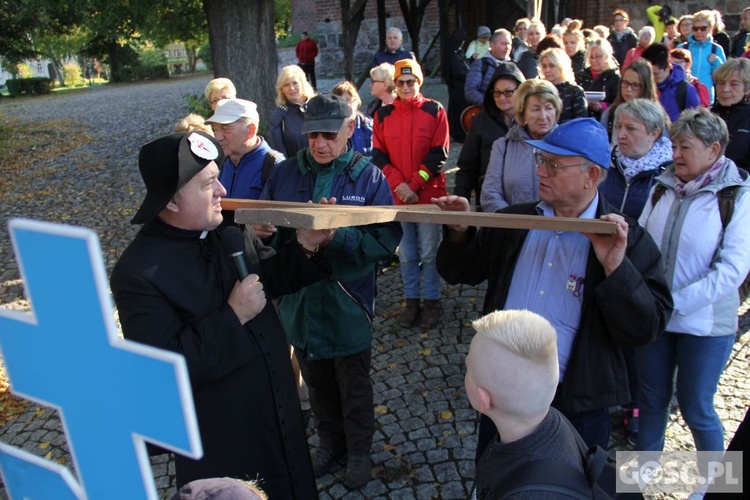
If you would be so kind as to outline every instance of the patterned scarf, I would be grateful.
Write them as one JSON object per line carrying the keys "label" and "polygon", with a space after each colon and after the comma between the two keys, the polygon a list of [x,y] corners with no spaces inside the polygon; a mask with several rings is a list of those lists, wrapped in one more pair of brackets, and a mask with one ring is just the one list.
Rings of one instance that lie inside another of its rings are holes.
{"label": "patterned scarf", "polygon": [[641,172],[657,169],[661,165],[671,160],[672,156],[671,142],[669,138],[662,136],[656,140],[652,148],[647,154],[640,158],[635,159],[624,156],[620,151],[618,146],[616,150],[616,157],[622,166],[624,175],[628,184]]}
{"label": "patterned scarf", "polygon": [[722,156],[708,170],[694,179],[688,182],[684,181],[677,176],[675,176],[675,190],[679,198],[683,198],[704,187],[709,184],[715,179],[717,174],[724,166],[726,162],[726,157]]}

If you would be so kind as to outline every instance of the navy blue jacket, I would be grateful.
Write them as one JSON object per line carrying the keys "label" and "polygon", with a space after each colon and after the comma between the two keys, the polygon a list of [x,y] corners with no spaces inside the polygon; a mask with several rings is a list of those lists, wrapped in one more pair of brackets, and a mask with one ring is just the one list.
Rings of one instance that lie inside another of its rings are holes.
{"label": "navy blue jacket", "polygon": [[[267,142],[262,138],[260,138],[261,142],[256,148],[242,156],[237,166],[228,156],[223,163],[219,179],[222,184],[227,190],[227,198],[249,199],[258,200],[263,187],[262,173],[264,160],[271,149]],[[277,164],[283,159],[283,156],[278,155]]]}
{"label": "navy blue jacket", "polygon": [[632,179],[630,184],[627,183],[622,167],[613,151],[610,168],[608,170],[606,179],[599,187],[600,195],[618,210],[623,213],[637,220],[641,213],[648,199],[655,177],[663,173],[667,167],[671,165],[671,161],[662,164],[655,169],[641,172]]}

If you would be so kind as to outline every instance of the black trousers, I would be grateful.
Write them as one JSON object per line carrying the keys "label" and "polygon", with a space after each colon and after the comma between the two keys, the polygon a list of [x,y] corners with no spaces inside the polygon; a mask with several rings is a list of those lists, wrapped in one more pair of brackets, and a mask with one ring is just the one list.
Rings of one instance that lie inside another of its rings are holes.
{"label": "black trousers", "polygon": [[299,63],[300,68],[303,70],[308,80],[312,86],[314,90],[317,90],[317,85],[315,71],[315,65],[314,61],[311,63]]}
{"label": "black trousers", "polygon": [[311,407],[315,414],[321,445],[329,447],[336,451],[361,452],[370,452],[375,427],[374,422],[373,391],[370,375],[371,359],[371,351],[369,347],[362,352],[339,358],[312,361],[307,359],[305,351],[295,348],[295,353],[304,379],[308,387]]}

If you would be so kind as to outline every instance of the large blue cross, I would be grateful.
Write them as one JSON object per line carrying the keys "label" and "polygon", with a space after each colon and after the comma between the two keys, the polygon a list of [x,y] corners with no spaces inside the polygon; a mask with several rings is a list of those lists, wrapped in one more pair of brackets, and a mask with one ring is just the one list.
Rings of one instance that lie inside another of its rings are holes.
{"label": "large blue cross", "polygon": [[[83,490],[90,499],[129,498],[157,498],[144,439],[187,456],[199,458],[202,452],[186,364],[181,355],[121,339],[117,336],[98,239],[94,232],[86,229],[19,219],[8,224],[33,315],[0,309],[0,344],[13,392],[29,399],[58,409]],[[30,483],[22,471],[13,469],[18,460],[7,460],[7,452],[0,461],[7,489],[22,498]],[[50,481],[49,489],[64,488],[65,481]],[[50,490],[48,498],[69,498],[71,493],[59,494]],[[39,469],[39,478],[50,473]]]}

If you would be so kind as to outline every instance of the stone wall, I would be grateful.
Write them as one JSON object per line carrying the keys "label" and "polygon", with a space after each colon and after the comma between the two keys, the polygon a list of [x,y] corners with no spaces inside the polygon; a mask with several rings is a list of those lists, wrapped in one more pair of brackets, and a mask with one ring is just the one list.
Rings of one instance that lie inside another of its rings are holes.
{"label": "stone wall", "polygon": [[[655,3],[644,0],[633,2],[620,2],[616,0],[599,0],[595,2],[588,0],[571,0],[571,11],[574,17],[584,19],[586,28],[599,24],[611,26],[612,12],[617,8],[621,8],[627,11],[630,17],[630,25],[635,31],[648,24],[646,9]],[[669,5],[672,10],[674,16],[678,18],[682,15],[691,14],[704,9],[718,9],[722,14],[723,20],[726,25],[727,32],[731,34],[739,29],[740,14],[743,8],[748,6],[747,0],[703,0],[697,1],[690,0],[682,1],[657,2],[663,5]]]}
{"label": "stone wall", "polygon": [[[295,34],[305,31],[316,35],[320,51],[316,63],[316,73],[320,78],[335,78],[343,76],[344,55],[342,49],[341,13],[338,2],[327,0],[292,0],[292,29]],[[355,79],[368,70],[374,54],[379,48],[379,36],[377,22],[376,1],[368,1],[355,45],[353,58]],[[428,7],[424,16],[419,40],[420,52],[422,56],[439,29],[439,15],[437,1],[433,0]],[[404,37],[404,47],[412,51],[412,44],[397,0],[386,0],[386,28],[396,26],[402,30]],[[427,58],[421,61],[425,73],[429,73],[438,63],[440,58],[440,45],[439,40],[432,49]]]}

